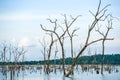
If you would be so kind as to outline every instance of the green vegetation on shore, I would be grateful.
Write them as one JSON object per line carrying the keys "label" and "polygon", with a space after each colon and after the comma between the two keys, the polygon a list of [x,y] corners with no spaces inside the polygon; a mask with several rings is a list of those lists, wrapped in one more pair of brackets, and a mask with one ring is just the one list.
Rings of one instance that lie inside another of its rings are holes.
{"label": "green vegetation on shore", "polygon": [[[82,56],[78,59],[77,64],[101,64],[102,56],[103,55],[98,54],[98,55],[84,56]],[[104,64],[105,64],[120,65],[120,54],[113,54],[115,55],[111,54],[113,55],[104,55]],[[44,63],[44,61],[25,61],[23,62],[19,62],[16,64],[23,65],[37,65],[38,64],[43,65]],[[50,60],[50,64],[58,64],[56,65],[62,64],[62,59],[57,59],[55,60]],[[72,64],[73,59],[70,57],[65,59],[65,64],[70,65],[68,64]],[[12,62],[0,62],[0,65],[13,65],[16,63]]]}

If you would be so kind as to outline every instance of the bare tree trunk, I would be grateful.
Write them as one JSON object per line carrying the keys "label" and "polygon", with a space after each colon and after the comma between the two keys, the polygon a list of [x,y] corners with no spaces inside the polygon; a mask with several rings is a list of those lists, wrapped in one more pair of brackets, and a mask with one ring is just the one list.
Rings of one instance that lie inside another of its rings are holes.
{"label": "bare tree trunk", "polygon": [[71,66],[71,68],[67,74],[65,76],[67,77],[71,74],[73,69],[76,64],[77,61],[79,57],[83,52],[86,48],[88,46],[84,46],[75,59]]}
{"label": "bare tree trunk", "polygon": [[73,48],[73,40],[71,38],[71,50],[72,60],[74,56],[73,55],[73,51],[74,53]]}
{"label": "bare tree trunk", "polygon": [[43,37],[43,42],[42,42],[39,40],[40,43],[43,48],[43,50],[41,50],[42,55],[43,53],[44,61],[44,72],[46,72],[46,49],[47,45],[44,38]]}
{"label": "bare tree trunk", "polygon": [[53,39],[53,33],[50,34],[51,38],[51,42],[49,46],[49,48],[48,52],[49,50],[48,54],[48,58],[47,65],[46,72],[48,75],[50,71],[49,66],[50,68],[50,59],[52,47],[54,42]]}
{"label": "bare tree trunk", "polygon": [[56,74],[56,58],[58,51],[57,44],[56,42],[56,46],[54,59],[54,71]]}
{"label": "bare tree trunk", "polygon": [[44,52],[44,72],[46,72],[46,69],[45,71],[46,67],[46,54]]}
{"label": "bare tree trunk", "polygon": [[104,64],[104,45],[105,41],[103,39],[102,46],[102,63],[101,70],[101,74],[103,74],[103,70]]}
{"label": "bare tree trunk", "polygon": [[[107,28],[107,32],[106,30],[105,34],[101,32],[100,33],[100,29],[99,26],[97,30],[96,30],[99,34],[103,36],[102,45],[102,56],[101,69],[101,74],[103,74],[104,61],[104,57],[105,47],[105,42],[107,38],[109,32],[112,28],[112,16],[111,14],[108,18],[107,23],[108,21],[106,28]],[[113,40],[112,38],[111,40]],[[109,19],[109,17],[110,17],[110,18]]]}
{"label": "bare tree trunk", "polygon": [[64,49],[62,45],[62,62],[64,73],[64,75],[66,75],[65,66],[65,60]]}
{"label": "bare tree trunk", "polygon": [[44,72],[46,72],[46,46],[44,44],[43,48],[44,46],[43,51],[44,52],[40,51],[43,53],[44,59]]}
{"label": "bare tree trunk", "polygon": [[54,62],[54,71],[56,74],[56,55],[57,53],[55,51]]}
{"label": "bare tree trunk", "polygon": [[[71,37],[70,41],[71,39],[71,49],[72,61],[73,63],[73,41]],[[74,74],[74,67],[72,70],[72,74]]]}

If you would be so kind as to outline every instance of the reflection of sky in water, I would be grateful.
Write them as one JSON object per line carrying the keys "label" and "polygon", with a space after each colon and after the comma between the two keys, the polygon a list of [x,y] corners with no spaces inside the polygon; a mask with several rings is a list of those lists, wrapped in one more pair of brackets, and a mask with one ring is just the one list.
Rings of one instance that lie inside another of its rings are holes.
{"label": "reflection of sky in water", "polygon": [[[93,70],[95,69],[90,69],[90,70],[86,72],[82,72],[81,67],[78,67],[78,70],[75,69],[74,75],[72,75],[69,77],[64,77],[62,71],[61,73],[58,69],[56,73],[52,72],[48,75],[41,71],[43,71],[42,69],[38,70],[36,70],[36,67],[32,67],[32,69],[29,68],[29,70],[21,71],[20,72],[18,75],[18,78],[16,73],[15,75],[14,78],[14,80],[90,80],[90,79],[94,80],[98,79],[96,80],[118,80],[120,79],[119,74],[120,74],[120,66],[116,66],[115,68],[115,65],[113,69],[118,69],[119,71],[118,73],[117,71],[117,73],[113,70],[111,74],[110,74],[106,71],[104,71],[104,75],[99,74],[95,74],[97,73]],[[7,79],[6,78],[6,77],[2,75],[1,71],[1,67],[0,69],[0,80],[5,80],[3,79],[7,80],[10,80],[10,72],[7,73]]]}

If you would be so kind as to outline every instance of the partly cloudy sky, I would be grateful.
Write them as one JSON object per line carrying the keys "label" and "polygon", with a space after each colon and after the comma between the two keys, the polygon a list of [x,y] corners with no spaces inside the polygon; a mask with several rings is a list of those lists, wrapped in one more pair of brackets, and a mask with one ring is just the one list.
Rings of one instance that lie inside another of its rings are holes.
{"label": "partly cloudy sky", "polygon": [[[28,47],[28,52],[26,55],[26,60],[38,60],[43,59],[43,56],[41,54],[41,47],[39,43],[39,40],[43,40],[43,38],[45,35],[45,33],[41,30],[40,25],[41,24],[45,25],[49,25],[47,21],[45,20],[48,18],[54,19],[55,18],[59,19],[60,21],[63,19],[61,15],[61,14],[74,15],[72,16],[82,15],[78,20],[75,25],[75,26],[80,27],[80,31],[78,31],[79,36],[76,38],[74,39],[76,40],[74,44],[76,52],[81,43],[84,42],[84,38],[86,37],[88,28],[88,25],[91,24],[91,21],[93,18],[89,11],[90,10],[94,12],[97,8],[97,7],[99,0],[0,0],[0,42],[7,41],[11,41],[20,45],[18,46],[23,46]],[[113,29],[110,33],[109,36],[114,38],[114,41],[110,41],[106,42],[106,53],[112,54],[119,53],[120,55],[120,9],[119,11],[120,5],[120,0],[102,0],[102,7],[108,4],[112,4],[110,5],[112,6],[108,7],[108,12],[112,14],[113,16],[118,18],[113,21]],[[98,50],[98,53],[100,53],[99,48],[101,47],[95,46],[98,44],[94,44],[93,51],[96,49]],[[71,56],[68,54],[70,49],[66,50],[66,55]],[[69,46],[66,40],[66,47],[68,47]],[[91,38],[96,38],[94,37],[98,34],[92,34],[95,35]]]}

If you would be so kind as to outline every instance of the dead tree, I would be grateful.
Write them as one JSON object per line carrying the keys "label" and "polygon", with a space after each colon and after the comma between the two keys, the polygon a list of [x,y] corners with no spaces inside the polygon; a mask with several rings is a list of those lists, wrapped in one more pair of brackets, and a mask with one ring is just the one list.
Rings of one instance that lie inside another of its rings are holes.
{"label": "dead tree", "polygon": [[47,64],[46,73],[48,74],[50,71],[49,66],[50,68],[50,59],[52,48],[52,47],[54,43],[53,37],[53,33],[50,34],[51,38],[51,39],[48,51],[48,57]]}
{"label": "dead tree", "polygon": [[9,46],[9,58],[7,60],[9,63],[11,60],[12,54],[13,52],[13,48],[12,50],[13,47],[11,43]]}
{"label": "dead tree", "polygon": [[56,32],[58,24],[57,23],[57,19],[54,21],[53,21],[50,19],[48,19],[50,22],[54,24],[54,30],[49,30],[45,29],[42,25],[40,25],[41,27],[44,31],[54,33],[57,37],[61,46],[62,52],[62,62],[63,66],[64,76],[66,74],[65,69],[65,62],[64,64],[65,60],[64,51],[64,47],[62,41],[63,43],[63,38],[66,32],[66,29],[60,36],[57,31]]}
{"label": "dead tree", "polygon": [[2,50],[0,51],[1,55],[1,60],[4,64],[6,61],[6,55],[8,51],[8,46],[6,42],[4,42],[0,45],[2,46]]}
{"label": "dead tree", "polygon": [[16,66],[22,56],[27,52],[24,48],[25,47],[22,47],[14,46],[13,50],[14,62]]}
{"label": "dead tree", "polygon": [[[69,27],[72,26],[68,24],[69,20],[68,22],[67,17],[65,14],[64,16],[65,20],[64,18],[65,22],[65,25],[67,29],[67,31],[70,41],[70,47],[72,60],[73,62],[73,56],[74,58],[73,54],[74,56],[74,52],[73,41],[73,37],[76,36],[75,33],[79,28],[77,28],[71,31],[73,32],[70,32]],[[74,74],[74,70],[72,70],[72,74]],[[71,15],[71,19],[73,19],[74,21],[74,19]],[[77,20],[78,17],[80,16],[76,17]]]}
{"label": "dead tree", "polygon": [[80,55],[84,52],[87,47],[94,43],[104,40],[111,40],[111,38],[105,38],[107,39],[101,38],[97,39],[90,42],[89,41],[91,34],[96,25],[99,21],[103,21],[107,19],[105,18],[107,18],[109,14],[106,16],[105,17],[107,9],[105,9],[109,6],[111,6],[109,5],[111,4],[107,5],[101,9],[100,10],[101,4],[101,0],[100,1],[96,12],[94,15],[90,10],[90,12],[94,17],[94,19],[91,25],[89,26],[88,33],[85,43],[83,47],[79,52],[77,56],[72,64],[71,68],[67,74],[64,76],[68,77],[72,72],[73,67],[74,69],[75,64],[77,61]]}
{"label": "dead tree", "polygon": [[56,42],[56,46],[54,59],[54,71],[56,74],[56,58],[58,51],[57,43]]}
{"label": "dead tree", "polygon": [[[73,38],[75,35],[75,33],[79,28],[72,30],[72,32],[70,32],[69,27],[73,25],[71,24],[70,26],[69,24],[69,20],[68,22],[67,17],[68,16],[64,15],[65,20],[64,18],[65,22],[65,24],[67,31],[70,41],[71,53],[72,60],[74,56],[73,57],[74,52],[73,47]],[[79,16],[75,17],[77,18],[75,20],[71,15],[71,19],[75,21]]]}
{"label": "dead tree", "polygon": [[2,47],[0,52],[1,54],[1,60],[3,65],[2,66],[2,71],[3,75],[7,76],[6,73],[7,69],[6,71],[7,68],[5,64],[7,62],[6,58],[7,60],[6,56],[7,58],[8,48],[8,44],[5,42],[4,41],[1,45],[1,47]]}
{"label": "dead tree", "polygon": [[[41,23],[40,25],[42,29],[43,30],[47,32],[53,33],[57,38],[61,47],[62,53],[62,66],[63,64],[62,68],[63,66],[64,76],[66,74],[65,67],[65,58],[64,45],[64,39],[67,32],[68,28],[70,28],[73,23],[77,20],[78,16],[75,18],[74,17],[70,23],[67,23],[67,27],[65,27],[65,31],[62,25],[61,27],[60,23],[59,25],[56,18],[55,21],[54,21],[50,19],[47,20],[51,21],[49,22],[54,24],[54,29],[52,30],[47,29],[44,27],[43,26]],[[56,31],[58,30],[56,29],[61,28],[63,32],[60,34]],[[64,23],[66,26],[66,21]]]}
{"label": "dead tree", "polygon": [[45,68],[46,70],[46,52],[47,48],[46,50],[47,46],[47,43],[46,43],[44,38],[42,43],[39,39],[39,41],[40,43],[43,48],[41,51],[42,55],[43,53],[44,59],[44,72],[46,72]]}
{"label": "dead tree", "polygon": [[101,74],[103,74],[103,70],[104,62],[104,58],[105,46],[105,42],[107,38],[109,32],[112,28],[112,16],[110,14],[109,18],[110,17],[107,22],[108,22],[108,25],[106,26],[107,30],[105,33],[103,33],[100,31],[100,27],[97,28],[99,29],[95,30],[103,37],[102,44],[102,59],[101,70]]}

